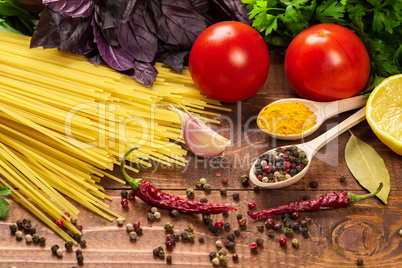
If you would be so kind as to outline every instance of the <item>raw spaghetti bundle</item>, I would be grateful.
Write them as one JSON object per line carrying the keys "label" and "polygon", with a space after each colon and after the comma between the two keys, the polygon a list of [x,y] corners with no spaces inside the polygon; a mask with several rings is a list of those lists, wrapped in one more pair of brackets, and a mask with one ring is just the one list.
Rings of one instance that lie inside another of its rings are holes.
{"label": "raw spaghetti bundle", "polygon": [[[185,150],[180,146],[181,134],[179,117],[173,112],[165,108],[167,104],[182,105],[200,117],[201,113],[216,117],[220,114],[204,111],[205,107],[225,110],[220,103],[203,96],[193,84],[188,70],[184,70],[181,75],[160,64],[155,64],[159,74],[152,88],[148,88],[131,79],[105,66],[95,66],[87,61],[85,57],[51,49],[29,49],[29,37],[0,31],[0,174],[0,184],[7,185],[12,189],[14,198],[36,215],[66,240],[75,241],[54,224],[55,220],[62,220],[66,228],[76,233],[80,233],[69,220],[77,217],[79,211],[65,196],[80,203],[108,220],[112,220],[111,216],[122,217],[109,209],[103,200],[111,198],[103,193],[103,188],[99,183],[101,178],[106,176],[122,183],[123,181],[109,173],[127,149],[136,146],[141,147],[131,159],[132,162],[150,166],[149,160],[158,161],[166,165],[186,165]],[[126,167],[137,172],[133,167]]]}

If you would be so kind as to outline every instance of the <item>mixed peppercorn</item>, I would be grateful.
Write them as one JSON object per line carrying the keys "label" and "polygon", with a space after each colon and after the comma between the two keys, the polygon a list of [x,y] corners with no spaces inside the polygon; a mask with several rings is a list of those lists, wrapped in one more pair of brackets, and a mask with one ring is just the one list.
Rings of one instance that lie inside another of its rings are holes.
{"label": "mixed peppercorn", "polygon": [[302,171],[307,165],[309,161],[308,161],[306,153],[298,148],[299,147],[293,145],[293,146],[277,148],[266,153],[260,156],[254,166],[255,172],[255,176],[261,181],[265,183],[272,183],[289,179]]}

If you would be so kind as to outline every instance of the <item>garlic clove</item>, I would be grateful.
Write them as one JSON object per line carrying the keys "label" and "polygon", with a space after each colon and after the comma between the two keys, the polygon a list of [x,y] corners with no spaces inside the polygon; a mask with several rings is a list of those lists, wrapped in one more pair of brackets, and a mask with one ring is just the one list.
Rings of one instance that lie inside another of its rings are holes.
{"label": "garlic clove", "polygon": [[226,151],[231,144],[231,141],[225,138],[211,129],[211,128],[199,119],[190,114],[183,106],[185,113],[171,105],[170,104],[169,108],[177,113],[180,117],[182,125],[182,130],[183,138],[190,151],[196,155],[202,157],[223,157]]}

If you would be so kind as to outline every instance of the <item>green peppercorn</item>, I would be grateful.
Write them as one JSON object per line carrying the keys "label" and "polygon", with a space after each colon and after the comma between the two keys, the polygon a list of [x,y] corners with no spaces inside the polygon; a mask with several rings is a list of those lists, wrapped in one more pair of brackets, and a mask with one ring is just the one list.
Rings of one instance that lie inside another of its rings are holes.
{"label": "green peppercorn", "polygon": [[166,222],[164,228],[167,232],[173,232],[174,228],[174,224],[170,222]]}
{"label": "green peppercorn", "polygon": [[188,232],[193,232],[194,228],[192,224],[191,223],[187,225],[187,229],[186,230],[190,231]]}
{"label": "green peppercorn", "polygon": [[288,227],[285,227],[284,232],[287,236],[288,236],[292,235],[293,231],[293,229]]}
{"label": "green peppercorn", "polygon": [[220,265],[220,261],[219,258],[216,257],[212,259],[212,262],[214,266],[216,266]]}
{"label": "green peppercorn", "polygon": [[203,188],[205,192],[209,193],[211,190],[211,185],[208,183],[207,183],[203,185]]}
{"label": "green peppercorn", "polygon": [[292,246],[296,248],[300,247],[299,246],[299,242],[298,239],[294,238],[293,240],[292,238]]}
{"label": "green peppercorn", "polygon": [[308,165],[309,160],[307,158],[303,158],[301,161],[302,164],[306,166]]}
{"label": "green peppercorn", "polygon": [[221,248],[218,252],[219,257],[221,255],[227,256],[225,255],[227,255],[227,251],[223,248]]}
{"label": "green peppercorn", "polygon": [[364,262],[363,259],[359,258],[359,260],[358,258],[356,262],[357,266],[363,266]]}
{"label": "green peppercorn", "polygon": [[263,245],[264,241],[262,238],[257,238],[256,240],[256,244],[260,247]]}
{"label": "green peppercorn", "polygon": [[226,197],[227,193],[227,188],[226,187],[222,187],[221,189],[220,187],[220,191],[221,195],[225,195]]}
{"label": "green peppercorn", "polygon": [[202,185],[200,181],[197,181],[195,185],[197,189],[198,188],[202,188]]}
{"label": "green peppercorn", "polygon": [[226,255],[221,255],[217,258],[219,259],[219,263],[223,265],[227,263],[228,259]]}
{"label": "green peppercorn", "polygon": [[72,241],[67,241],[65,244],[66,251],[67,249],[68,251],[72,249],[73,245]]}
{"label": "green peppercorn", "polygon": [[250,179],[248,175],[242,175],[241,179],[240,180],[243,186],[247,186],[249,185],[249,181]]}
{"label": "green peppercorn", "polygon": [[137,234],[135,231],[133,231],[129,233],[129,236],[130,240],[136,240],[138,235]]}
{"label": "green peppercorn", "polygon": [[34,243],[38,243],[40,238],[38,234],[34,234],[32,237],[32,239]]}
{"label": "green peppercorn", "polygon": [[202,220],[204,221],[211,218],[211,215],[209,214],[202,214]]}
{"label": "green peppercorn", "polygon": [[169,214],[170,214],[171,217],[177,217],[179,215],[179,211],[176,209],[172,209],[174,210],[171,210]]}
{"label": "green peppercorn", "polygon": [[200,243],[204,243],[205,241],[204,237],[199,237],[199,241]]}
{"label": "green peppercorn", "polygon": [[305,152],[303,151],[299,151],[299,156],[301,159],[305,159],[307,156]]}
{"label": "green peppercorn", "polygon": [[209,255],[209,257],[211,260],[215,258],[217,254],[215,253],[217,252],[210,252]]}
{"label": "green peppercorn", "polygon": [[193,188],[189,188],[186,190],[186,194],[189,198],[193,198],[194,196],[195,190]]}
{"label": "green peppercorn", "polygon": [[182,235],[180,235],[183,240],[186,240],[193,241],[195,237],[193,233],[186,230],[185,230],[180,234]]}

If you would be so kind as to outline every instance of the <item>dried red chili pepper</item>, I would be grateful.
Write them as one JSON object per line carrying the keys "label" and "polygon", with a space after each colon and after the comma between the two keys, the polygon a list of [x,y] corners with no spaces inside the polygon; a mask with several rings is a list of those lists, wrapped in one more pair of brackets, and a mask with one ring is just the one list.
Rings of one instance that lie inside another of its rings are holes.
{"label": "dried red chili pepper", "polygon": [[135,179],[130,177],[126,172],[124,166],[126,158],[132,151],[138,149],[138,147],[134,147],[127,151],[123,157],[121,164],[121,171],[123,176],[130,185],[136,196],[148,204],[165,209],[170,209],[168,210],[176,209],[181,212],[195,214],[217,214],[221,213],[225,211],[234,210],[238,210],[232,207],[220,204],[206,203],[189,201],[182,198],[165,193],[152,186],[147,180],[143,179]]}
{"label": "dried red chili pepper", "polygon": [[340,191],[334,192],[319,196],[315,198],[304,201],[299,201],[256,212],[247,211],[247,213],[251,218],[255,220],[259,220],[277,216],[283,214],[287,213],[300,212],[312,212],[322,210],[334,209],[339,208],[346,207],[360,201],[376,195],[382,188],[383,184],[381,182],[380,185],[375,192],[369,194],[363,195],[358,195],[345,191]]}

